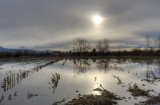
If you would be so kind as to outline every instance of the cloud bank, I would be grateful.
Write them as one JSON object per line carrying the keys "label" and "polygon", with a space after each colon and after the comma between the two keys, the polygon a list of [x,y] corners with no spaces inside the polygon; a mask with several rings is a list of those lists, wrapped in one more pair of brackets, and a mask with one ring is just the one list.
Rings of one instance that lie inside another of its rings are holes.
{"label": "cloud bank", "polygon": [[[94,42],[99,39],[107,38],[113,43],[110,45],[113,45],[112,48],[126,48],[126,46],[129,45],[127,48],[133,47],[140,46],[144,47],[145,43],[144,34],[150,34],[152,39],[155,39],[160,33],[160,0],[1,0],[0,3],[0,46],[11,48],[17,48],[21,46],[25,46],[29,48],[41,49],[71,49],[72,40],[77,37],[82,37]],[[92,22],[92,18],[94,15],[98,15],[102,16],[104,20],[103,23],[97,26]]]}

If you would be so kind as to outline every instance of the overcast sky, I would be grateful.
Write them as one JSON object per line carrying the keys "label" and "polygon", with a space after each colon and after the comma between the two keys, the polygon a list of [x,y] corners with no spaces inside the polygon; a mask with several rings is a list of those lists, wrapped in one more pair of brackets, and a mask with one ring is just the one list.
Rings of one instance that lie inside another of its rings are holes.
{"label": "overcast sky", "polygon": [[[144,38],[145,34],[150,34],[153,41],[160,33],[160,0],[0,0],[0,46],[11,48],[19,48],[20,46],[24,46],[28,48],[32,48],[41,50],[48,49],[53,49],[57,50],[62,49],[62,50],[71,49],[72,41],[74,38],[79,37],[86,38],[92,42],[96,42],[96,40],[106,38],[110,40],[112,48],[132,48],[140,46],[144,47],[145,42]],[[97,25],[93,22],[93,16],[97,15],[102,16],[103,20],[101,24]]]}

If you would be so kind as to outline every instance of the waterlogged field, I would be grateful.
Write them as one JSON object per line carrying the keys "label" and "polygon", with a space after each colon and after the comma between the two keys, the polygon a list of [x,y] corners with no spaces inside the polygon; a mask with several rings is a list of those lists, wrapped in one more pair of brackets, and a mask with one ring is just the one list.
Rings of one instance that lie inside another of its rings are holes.
{"label": "waterlogged field", "polygon": [[[32,59],[4,59],[0,60],[0,105],[62,105],[66,104],[71,101],[84,97],[86,100],[88,96],[84,96],[93,94],[97,96],[101,95],[101,90],[106,90],[120,97],[120,100],[115,100],[118,105],[134,105],[135,103],[140,104],[144,103],[140,103],[147,100],[154,96],[158,96],[160,92],[160,61],[155,59],[149,60],[145,59],[57,59],[59,58],[54,59],[50,59],[46,58],[47,59],[30,58]],[[155,105],[159,105],[156,102]]]}

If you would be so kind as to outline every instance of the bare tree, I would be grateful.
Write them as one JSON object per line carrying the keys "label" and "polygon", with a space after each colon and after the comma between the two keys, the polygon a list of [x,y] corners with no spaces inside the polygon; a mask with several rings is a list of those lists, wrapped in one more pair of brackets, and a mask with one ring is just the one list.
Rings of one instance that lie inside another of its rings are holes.
{"label": "bare tree", "polygon": [[99,52],[104,52],[103,47],[103,41],[101,40],[100,39],[97,43],[96,49],[97,48]]}
{"label": "bare tree", "polygon": [[109,47],[109,40],[105,39],[101,40],[99,40],[96,47],[97,48],[99,52],[107,52]]}
{"label": "bare tree", "polygon": [[150,35],[146,34],[148,35],[145,35],[146,45],[147,50],[149,50],[151,44]]}
{"label": "bare tree", "polygon": [[91,49],[90,42],[82,38],[75,38],[77,39],[73,40],[73,51],[78,52],[87,52]]}
{"label": "bare tree", "polygon": [[109,47],[109,40],[105,39],[103,39],[104,48],[104,52],[107,52]]}
{"label": "bare tree", "polygon": [[155,42],[156,47],[159,51],[160,50],[160,34]]}

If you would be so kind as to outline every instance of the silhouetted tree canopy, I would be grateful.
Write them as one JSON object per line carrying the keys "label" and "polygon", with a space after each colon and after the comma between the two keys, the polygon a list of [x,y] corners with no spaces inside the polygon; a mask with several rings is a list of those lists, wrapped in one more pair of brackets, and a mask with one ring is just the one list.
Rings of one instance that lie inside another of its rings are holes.
{"label": "silhouetted tree canopy", "polygon": [[96,47],[99,52],[107,52],[109,47],[109,40],[105,39],[101,40],[100,39],[97,43],[97,46]]}
{"label": "silhouetted tree canopy", "polygon": [[91,49],[90,42],[85,39],[81,38],[75,38],[77,39],[73,40],[73,51],[75,52],[79,52],[79,53],[83,52],[87,52]]}

